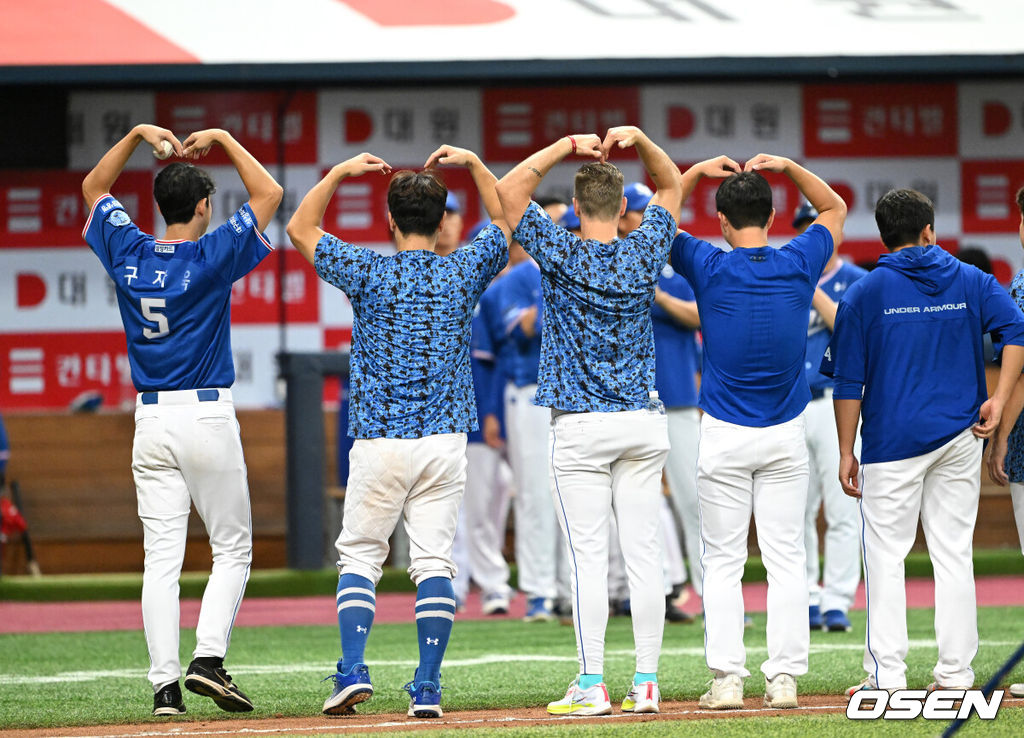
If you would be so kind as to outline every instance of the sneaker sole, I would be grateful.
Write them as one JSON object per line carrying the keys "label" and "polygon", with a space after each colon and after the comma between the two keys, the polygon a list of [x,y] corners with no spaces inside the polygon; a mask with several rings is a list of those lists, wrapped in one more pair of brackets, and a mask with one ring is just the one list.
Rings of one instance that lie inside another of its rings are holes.
{"label": "sneaker sole", "polygon": [[822,629],[828,632],[852,632],[853,628],[851,624],[850,626],[827,626]]}
{"label": "sneaker sole", "polygon": [[152,714],[155,716],[177,716],[187,713],[184,706],[179,709],[172,707],[163,707],[154,709]]}
{"label": "sneaker sole", "polygon": [[327,715],[344,715],[354,713],[354,705],[367,701],[374,694],[371,686],[363,684],[358,685],[352,685],[341,692],[336,696],[328,699],[324,704],[322,712]]}
{"label": "sneaker sole", "polygon": [[1011,696],[1019,698],[1024,697],[1024,688],[1016,689],[1011,687],[1007,690]]}
{"label": "sneaker sole", "polygon": [[624,712],[631,712],[634,714],[656,714],[661,712],[657,703],[638,703],[630,710],[623,709]]}
{"label": "sneaker sole", "polygon": [[560,706],[553,708],[549,705],[547,709],[548,713],[553,715],[576,716],[596,716],[612,714],[612,709],[610,703],[605,706],[596,706],[592,705],[584,706]]}
{"label": "sneaker sole", "polygon": [[408,714],[409,717],[425,718],[438,718],[443,716],[443,712],[439,705],[437,706],[431,705],[421,706],[410,707]]}
{"label": "sneaker sole", "polygon": [[221,685],[196,674],[185,676],[184,685],[189,691],[202,696],[210,697],[220,709],[230,712],[251,712],[254,708],[251,702]]}
{"label": "sneaker sole", "polygon": [[764,699],[764,707],[772,709],[792,709],[798,707],[797,699],[795,697],[791,699],[786,699],[784,698],[772,700],[766,695]]}
{"label": "sneaker sole", "polygon": [[722,701],[714,702],[708,701],[706,702],[702,699],[699,703],[699,707],[703,709],[723,710],[734,709],[742,709],[744,706],[742,699],[738,701]]}

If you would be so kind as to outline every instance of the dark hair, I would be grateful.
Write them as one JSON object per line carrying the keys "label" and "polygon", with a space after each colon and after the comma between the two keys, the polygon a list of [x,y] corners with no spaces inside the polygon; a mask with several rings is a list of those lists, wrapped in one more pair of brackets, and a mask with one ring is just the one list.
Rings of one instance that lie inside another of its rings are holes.
{"label": "dark hair", "polygon": [[1024,215],[1024,187],[1021,187],[1016,194],[1016,203],[1021,214]]}
{"label": "dark hair", "polygon": [[960,248],[956,256],[960,261],[974,266],[988,274],[993,274],[993,268],[991,260],[983,248],[976,246],[965,246]]}
{"label": "dark hair", "polygon": [[733,174],[723,181],[715,194],[716,209],[723,214],[734,229],[753,227],[763,228],[767,225],[772,213],[772,190],[766,179],[759,173],[752,171]]}
{"label": "dark hair", "polygon": [[387,196],[388,208],[398,230],[404,235],[416,235],[431,236],[435,234],[444,214],[448,190],[444,183],[436,173],[426,171],[418,173],[406,169],[395,173],[390,181]]}
{"label": "dark hair", "polygon": [[875,206],[875,218],[883,244],[889,249],[917,243],[922,230],[929,225],[934,226],[934,208],[932,202],[924,195],[912,189],[895,189],[889,191],[880,197]]}
{"label": "dark hair", "polygon": [[548,195],[538,196],[533,199],[542,210],[552,205],[558,204],[563,205],[569,205],[561,195],[555,194],[546,194]]}
{"label": "dark hair", "polygon": [[604,220],[617,220],[621,211],[624,183],[623,175],[619,169],[610,163],[601,162],[583,164],[576,173],[574,183],[574,196],[578,202],[583,215]]}
{"label": "dark hair", "polygon": [[173,162],[165,167],[157,174],[154,184],[154,196],[160,211],[167,225],[190,222],[194,215],[197,203],[213,194],[216,190],[215,184],[207,172],[189,163],[181,162]]}

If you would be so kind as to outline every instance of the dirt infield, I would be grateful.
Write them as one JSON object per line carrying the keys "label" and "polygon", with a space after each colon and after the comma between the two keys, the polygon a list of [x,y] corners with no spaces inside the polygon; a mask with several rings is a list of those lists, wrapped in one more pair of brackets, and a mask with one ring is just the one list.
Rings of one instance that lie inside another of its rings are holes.
{"label": "dirt infield", "polygon": [[201,736],[247,734],[358,734],[376,732],[394,732],[425,729],[455,729],[541,726],[556,724],[609,724],[627,721],[697,720],[845,712],[846,699],[833,695],[800,696],[800,707],[795,710],[772,710],[762,707],[762,697],[745,699],[745,709],[720,711],[700,710],[695,701],[662,701],[660,715],[633,715],[619,712],[603,717],[554,717],[547,714],[543,707],[503,710],[463,711],[450,712],[438,719],[416,719],[394,714],[369,716],[286,718],[210,720],[191,722],[184,718],[125,725],[105,725],[56,729],[9,730],[4,732],[5,738],[33,738],[66,736],[70,738],[139,738],[164,735],[183,736]]}

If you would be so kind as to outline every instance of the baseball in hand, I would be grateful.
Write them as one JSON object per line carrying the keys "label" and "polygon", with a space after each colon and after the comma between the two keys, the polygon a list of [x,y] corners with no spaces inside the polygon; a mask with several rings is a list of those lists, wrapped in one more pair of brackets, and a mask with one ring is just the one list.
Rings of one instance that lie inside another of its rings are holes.
{"label": "baseball in hand", "polygon": [[169,140],[164,139],[160,141],[158,145],[153,150],[153,156],[160,160],[164,160],[170,157],[173,153],[173,147]]}

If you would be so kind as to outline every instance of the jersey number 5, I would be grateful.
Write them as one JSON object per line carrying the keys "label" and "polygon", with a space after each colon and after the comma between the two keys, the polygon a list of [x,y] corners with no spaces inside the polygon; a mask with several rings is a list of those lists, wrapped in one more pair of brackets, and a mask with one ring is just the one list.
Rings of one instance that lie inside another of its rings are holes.
{"label": "jersey number 5", "polygon": [[140,302],[142,314],[145,319],[154,322],[157,326],[157,331],[145,326],[143,330],[143,336],[148,339],[153,339],[160,338],[170,333],[169,324],[167,318],[164,314],[155,311],[154,308],[166,308],[166,299],[162,298],[141,298]]}

